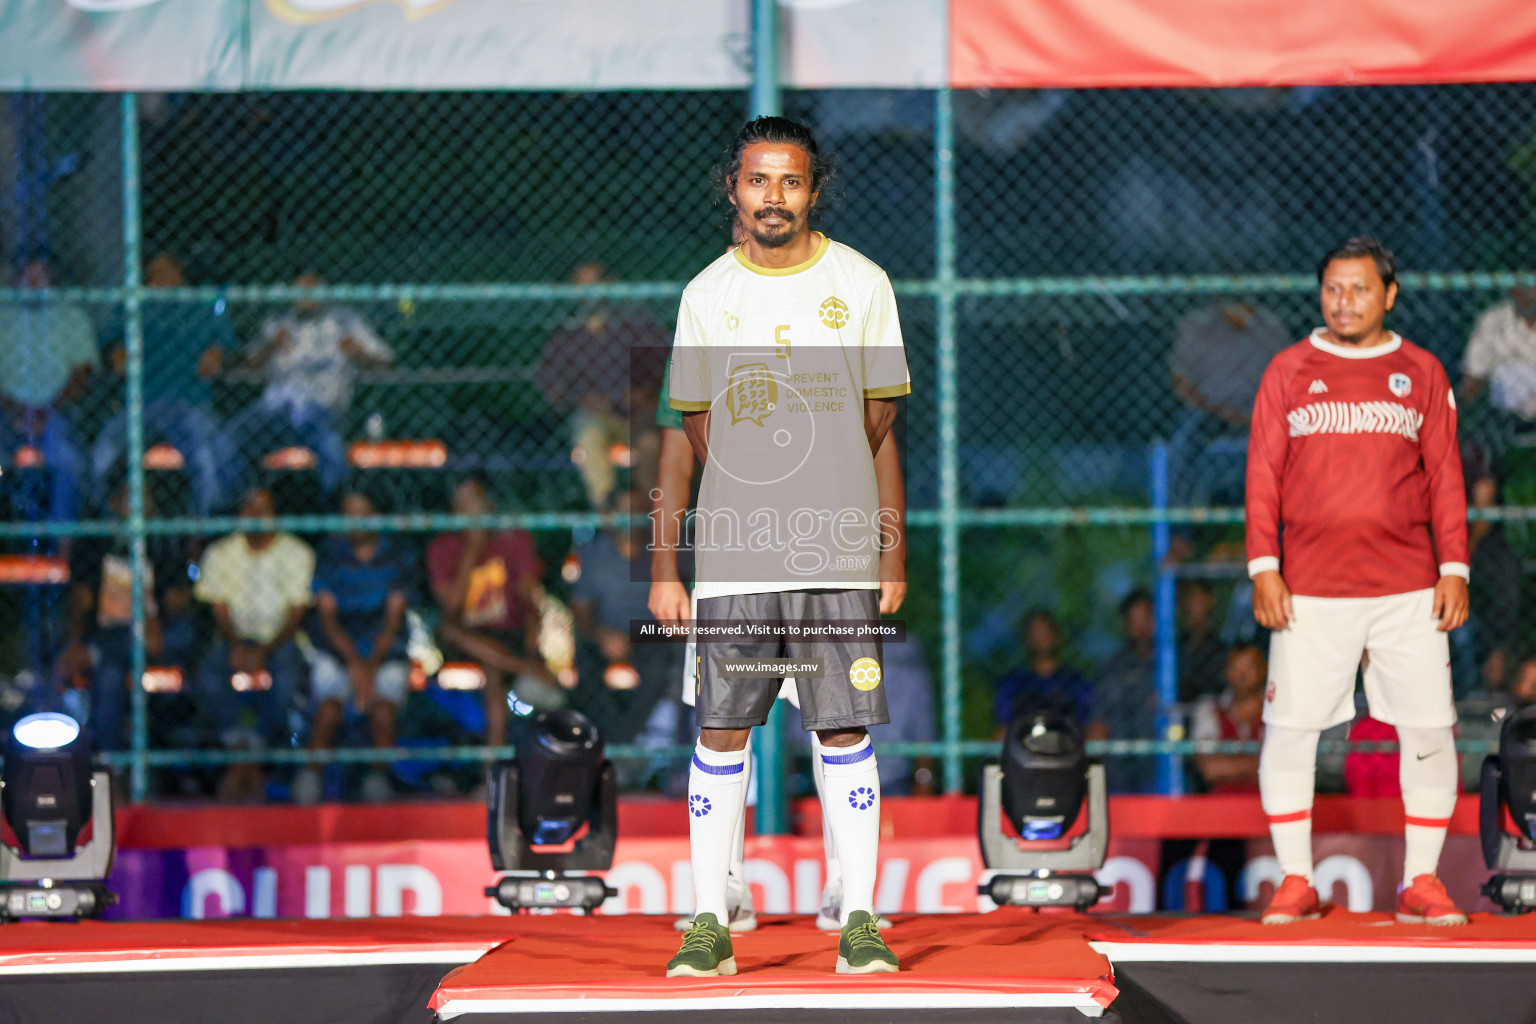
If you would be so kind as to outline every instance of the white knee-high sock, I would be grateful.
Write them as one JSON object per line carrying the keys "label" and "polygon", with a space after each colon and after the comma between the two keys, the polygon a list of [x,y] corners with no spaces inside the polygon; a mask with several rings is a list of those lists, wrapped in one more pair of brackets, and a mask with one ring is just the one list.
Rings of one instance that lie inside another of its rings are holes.
{"label": "white knee-high sock", "polygon": [[877,762],[867,734],[855,745],[844,747],[823,747],[820,754],[824,775],[822,794],[823,816],[829,823],[842,870],[843,890],[840,924],[845,925],[852,910],[863,910],[872,914],[878,852],[880,810]]}
{"label": "white knee-high sock", "polygon": [[744,854],[746,807],[745,794],[749,792],[753,767],[751,739],[743,750],[744,754],[742,784],[743,798],[737,818],[731,852],[729,867],[729,875],[745,886],[744,865]]}
{"label": "white knee-high sock", "polygon": [[810,737],[812,750],[812,770],[818,797],[823,802],[822,827],[826,868],[825,886],[842,886],[842,873],[840,863],[838,859],[829,816],[826,811],[824,768],[822,754],[830,749],[834,753],[838,752],[833,748],[826,748],[821,744],[817,735],[813,732]]}
{"label": "white knee-high sock", "polygon": [[1262,806],[1267,817],[1277,859],[1285,875],[1298,875],[1312,882],[1311,815],[1315,787],[1316,755],[1320,731],[1266,726],[1260,759],[1259,776]]}
{"label": "white knee-high sock", "polygon": [[744,751],[713,751],[699,743],[693,757],[689,782],[690,850],[696,914],[712,913],[722,925],[728,922],[726,888],[728,871],[732,855],[731,847],[737,835],[737,825],[745,804],[746,755]]}
{"label": "white knee-high sock", "polygon": [[1435,873],[1450,820],[1456,804],[1459,776],[1453,728],[1431,729],[1411,729],[1399,727],[1397,731],[1400,745],[1400,778],[1405,814],[1404,884],[1409,885],[1418,875]]}

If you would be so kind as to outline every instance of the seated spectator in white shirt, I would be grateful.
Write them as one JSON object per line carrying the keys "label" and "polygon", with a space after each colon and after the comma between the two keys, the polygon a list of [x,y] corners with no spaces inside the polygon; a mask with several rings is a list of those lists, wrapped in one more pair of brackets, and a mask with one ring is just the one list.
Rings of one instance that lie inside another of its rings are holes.
{"label": "seated spectator in white shirt", "polygon": [[[360,314],[347,308],[324,305],[312,299],[300,299],[288,310],[263,322],[259,339],[246,351],[245,366],[267,373],[268,381],[260,401],[230,421],[229,431],[239,445],[250,447],[256,459],[274,448],[297,444],[315,451],[326,491],[335,491],[347,468],[342,434],[358,369],[385,366],[394,358],[392,352]],[[296,287],[313,288],[324,282],[311,271],[296,278]]]}
{"label": "seated spectator in white shirt", "polygon": [[[300,539],[288,534],[266,530],[230,535],[211,544],[203,556],[193,596],[211,606],[218,637],[205,659],[199,678],[199,690],[224,746],[234,748],[266,744],[287,745],[292,733],[289,714],[304,671],[304,659],[294,639],[308,609],[315,562],[314,551]],[[259,798],[262,779],[254,764],[236,765],[219,788],[224,799]],[[276,516],[271,494],[263,488],[252,488],[245,496],[238,511],[243,518],[269,519]],[[257,732],[242,724],[242,701],[256,704]],[[254,685],[237,693],[231,682],[236,672]]]}
{"label": "seated spectator in white shirt", "polygon": [[1511,289],[1509,299],[1492,306],[1481,315],[1468,342],[1462,361],[1462,377],[1458,390],[1460,399],[1469,403],[1486,391],[1493,406],[1527,421],[1536,421],[1536,287],[1520,286]]}

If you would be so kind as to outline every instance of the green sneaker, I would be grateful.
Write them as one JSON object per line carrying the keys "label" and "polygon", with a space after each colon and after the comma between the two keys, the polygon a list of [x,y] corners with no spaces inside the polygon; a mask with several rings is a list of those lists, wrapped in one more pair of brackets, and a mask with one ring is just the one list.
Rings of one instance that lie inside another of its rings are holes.
{"label": "green sneaker", "polygon": [[878,927],[878,918],[866,911],[852,911],[848,923],[841,930],[836,971],[841,974],[861,974],[895,972],[899,970],[898,959],[881,938]]}
{"label": "green sneaker", "polygon": [[698,914],[684,936],[680,950],[667,964],[667,977],[710,977],[735,975],[737,971],[733,949],[728,929],[720,924],[713,913]]}

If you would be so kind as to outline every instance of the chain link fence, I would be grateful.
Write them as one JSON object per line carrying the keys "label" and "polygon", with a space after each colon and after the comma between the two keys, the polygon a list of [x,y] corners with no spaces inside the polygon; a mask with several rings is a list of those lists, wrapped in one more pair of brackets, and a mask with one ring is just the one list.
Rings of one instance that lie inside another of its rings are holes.
{"label": "chain link fence", "polygon": [[[16,275],[0,293],[0,547],[0,710],[60,706],[87,718],[108,757],[138,770],[139,794],[312,799],[474,789],[480,761],[508,743],[507,691],[522,709],[565,703],[590,712],[619,746],[629,786],[676,788],[691,723],[677,698],[681,651],[621,644],[617,634],[646,601],[628,566],[646,561],[614,517],[644,513],[656,475],[658,366],[628,353],[665,350],[682,287],[730,237],[708,173],[741,121],[738,92],[532,93],[10,94],[0,104],[0,245]],[[884,267],[896,284],[913,379],[903,427],[911,535],[908,645],[886,670],[898,717],[881,741],[896,790],[959,786],[1009,714],[1041,703],[1072,711],[1110,742],[1120,789],[1203,785],[1197,758],[1155,780],[1153,755],[1243,733],[1263,644],[1248,611],[1240,513],[1247,410],[1266,359],[1318,323],[1312,267],[1322,251],[1353,233],[1377,233],[1408,272],[1390,325],[1437,354],[1462,386],[1464,453],[1476,513],[1472,623],[1452,638],[1464,747],[1487,745],[1494,709],[1536,697],[1529,629],[1530,506],[1536,506],[1536,350],[1492,362],[1466,354],[1482,315],[1511,301],[1527,313],[1536,184],[1536,87],[1503,85],[1337,89],[787,92],[783,102],[839,156],[840,184],[822,203],[822,226]],[[1158,642],[1177,647],[1177,704],[1158,697]],[[133,595],[133,536],[147,536],[141,606]]]}

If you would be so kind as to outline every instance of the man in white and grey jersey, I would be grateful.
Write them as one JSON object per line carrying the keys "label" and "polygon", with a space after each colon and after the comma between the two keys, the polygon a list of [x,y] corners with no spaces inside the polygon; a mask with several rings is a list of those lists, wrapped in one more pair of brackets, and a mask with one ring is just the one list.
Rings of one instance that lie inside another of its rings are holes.
{"label": "man in white and grey jersey", "polygon": [[721,177],[746,239],[692,280],[682,298],[669,382],[671,407],[684,412],[684,430],[704,468],[696,524],[699,740],[690,775],[691,851],[697,914],[667,975],[712,976],[736,972],[726,920],[726,878],[735,823],[745,796],[745,748],[752,727],[763,723],[785,673],[759,663],[783,657],[797,664],[802,724],[819,737],[824,777],[823,806],[844,871],[839,973],[894,972],[898,960],[880,938],[872,905],[878,845],[879,781],[866,727],[888,721],[880,665],[879,595],[881,554],[896,541],[883,526],[873,457],[885,441],[910,382],[893,293],[883,270],[856,252],[811,230],[808,221],[826,172],[810,131],[784,118],[758,118],[739,131]]}

